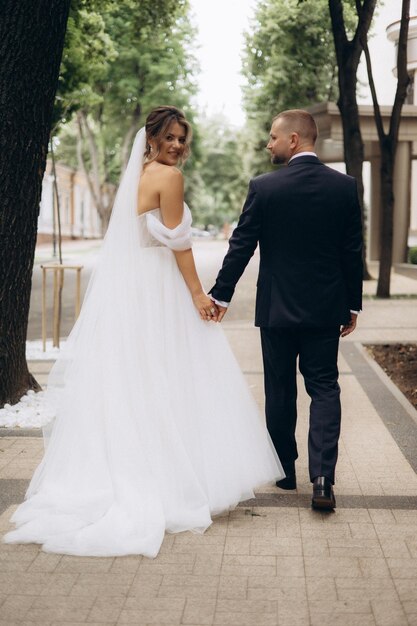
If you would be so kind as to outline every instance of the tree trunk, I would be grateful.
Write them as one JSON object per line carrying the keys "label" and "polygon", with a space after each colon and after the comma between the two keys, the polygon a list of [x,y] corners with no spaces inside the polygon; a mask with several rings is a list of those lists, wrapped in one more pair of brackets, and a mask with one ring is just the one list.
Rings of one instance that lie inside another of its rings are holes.
{"label": "tree trunk", "polygon": [[369,83],[373,102],[375,122],[378,134],[381,156],[381,177],[380,184],[382,208],[380,242],[380,264],[377,291],[377,297],[390,298],[390,279],[391,275],[395,200],[394,195],[394,171],[402,108],[406,98],[407,88],[410,81],[407,65],[407,48],[409,24],[410,0],[402,0],[401,21],[397,55],[397,85],[395,97],[390,118],[389,130],[387,134],[384,129],[381,111],[377,96],[373,75],[371,59],[366,37],[362,41],[362,45],[365,55]]}
{"label": "tree trunk", "polygon": [[356,1],[356,7],[358,19],[357,27],[353,38],[348,41],[343,12],[343,0],[329,0],[329,9],[335,46],[338,68],[338,74],[339,94],[338,105],[341,115],[343,128],[344,152],[347,173],[356,178],[358,187],[358,196],[361,209],[364,238],[363,243],[363,278],[368,281],[371,277],[367,268],[366,251],[366,227],[363,178],[362,170],[364,159],[364,147],[360,127],[360,120],[356,94],[357,80],[357,71],[362,51],[361,40],[367,36],[371,23],[377,0],[370,0]]}
{"label": "tree trunk", "polygon": [[362,223],[363,229],[363,246],[362,250],[363,262],[363,276],[364,280],[368,280],[372,278],[367,268],[366,249],[366,222],[364,198],[363,170],[364,154],[364,145],[362,139],[360,128],[358,106],[356,100],[356,77],[351,77],[351,71],[347,70],[345,74],[343,87],[337,104],[341,114],[344,139],[344,157],[347,173],[355,178],[357,182],[359,204],[361,208]]}
{"label": "tree trunk", "polygon": [[2,0],[0,11],[0,54],[2,61],[0,68],[0,176],[2,183],[2,193],[0,197],[0,407],[7,403],[16,403],[28,389],[40,390],[39,385],[29,372],[25,356],[25,347],[29,310],[32,274],[42,182],[45,168],[51,122],[70,1],[66,0]]}
{"label": "tree trunk", "polygon": [[380,143],[381,157],[381,166],[380,170],[381,182],[380,188],[381,198],[381,209],[380,256],[380,265],[377,288],[376,297],[386,298],[390,298],[390,284],[392,261],[392,252],[394,205],[393,182],[395,155],[389,137],[385,137]]}

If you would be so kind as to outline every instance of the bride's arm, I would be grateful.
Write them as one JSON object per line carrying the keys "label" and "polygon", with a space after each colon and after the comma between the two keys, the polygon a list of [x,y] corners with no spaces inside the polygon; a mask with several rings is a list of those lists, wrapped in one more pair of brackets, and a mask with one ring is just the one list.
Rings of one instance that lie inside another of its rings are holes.
{"label": "bride's arm", "polygon": [[[168,228],[172,229],[180,224],[183,216],[184,206],[184,186],[182,173],[175,168],[171,167],[165,173],[162,182],[160,194],[160,207],[164,224]],[[217,321],[217,307],[209,297],[205,294],[196,270],[192,248],[180,251],[173,251],[175,255],[178,267],[191,294],[193,301],[203,320],[210,320]],[[215,311],[214,315],[211,311]]]}

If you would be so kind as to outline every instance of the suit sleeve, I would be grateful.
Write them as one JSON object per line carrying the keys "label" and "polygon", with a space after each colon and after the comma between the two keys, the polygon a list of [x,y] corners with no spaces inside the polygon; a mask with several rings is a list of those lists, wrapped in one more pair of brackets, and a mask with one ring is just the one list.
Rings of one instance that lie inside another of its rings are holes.
{"label": "suit sleeve", "polygon": [[231,238],[229,242],[229,248],[223,262],[222,267],[218,275],[214,286],[209,293],[218,300],[230,302],[234,292],[236,285],[255,250],[258,242],[261,225],[261,209],[259,197],[256,187],[256,182],[252,180],[249,185],[248,194],[237,226],[234,230]]}
{"label": "suit sleeve", "polygon": [[361,311],[362,305],[363,259],[362,261],[363,243],[362,220],[358,197],[356,180],[352,186],[352,196],[351,209],[348,216],[346,224],[342,249],[342,268],[345,280],[347,291],[349,309]]}

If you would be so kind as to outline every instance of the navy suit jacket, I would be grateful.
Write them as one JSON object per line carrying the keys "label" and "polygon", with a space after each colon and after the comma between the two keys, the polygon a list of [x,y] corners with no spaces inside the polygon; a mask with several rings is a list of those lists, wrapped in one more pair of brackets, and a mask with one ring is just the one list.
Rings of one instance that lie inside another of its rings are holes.
{"label": "navy suit jacket", "polygon": [[232,235],[228,251],[214,286],[210,292],[215,299],[230,302],[235,286],[259,243],[260,251],[260,263],[257,289],[255,325],[263,327],[319,327],[346,324],[350,319],[350,310],[360,310],[362,306],[362,225],[355,179],[327,167],[314,156],[305,155],[293,159],[287,167],[257,177],[250,182],[248,195],[239,222]]}

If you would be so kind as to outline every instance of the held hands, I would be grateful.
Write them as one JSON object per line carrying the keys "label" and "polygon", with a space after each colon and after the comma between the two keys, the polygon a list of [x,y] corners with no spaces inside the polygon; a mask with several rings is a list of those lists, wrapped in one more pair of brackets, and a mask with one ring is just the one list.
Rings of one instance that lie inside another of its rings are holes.
{"label": "held hands", "polygon": [[203,291],[193,296],[193,301],[203,321],[220,321],[219,316],[219,309],[224,307],[218,307]]}
{"label": "held hands", "polygon": [[345,337],[354,331],[356,327],[357,321],[357,314],[353,313],[351,313],[351,319],[349,323],[341,327],[340,335],[342,338]]}
{"label": "held hands", "polygon": [[217,305],[218,313],[218,317],[217,321],[220,322],[221,322],[226,313],[228,309],[227,307],[224,307],[218,304]]}

